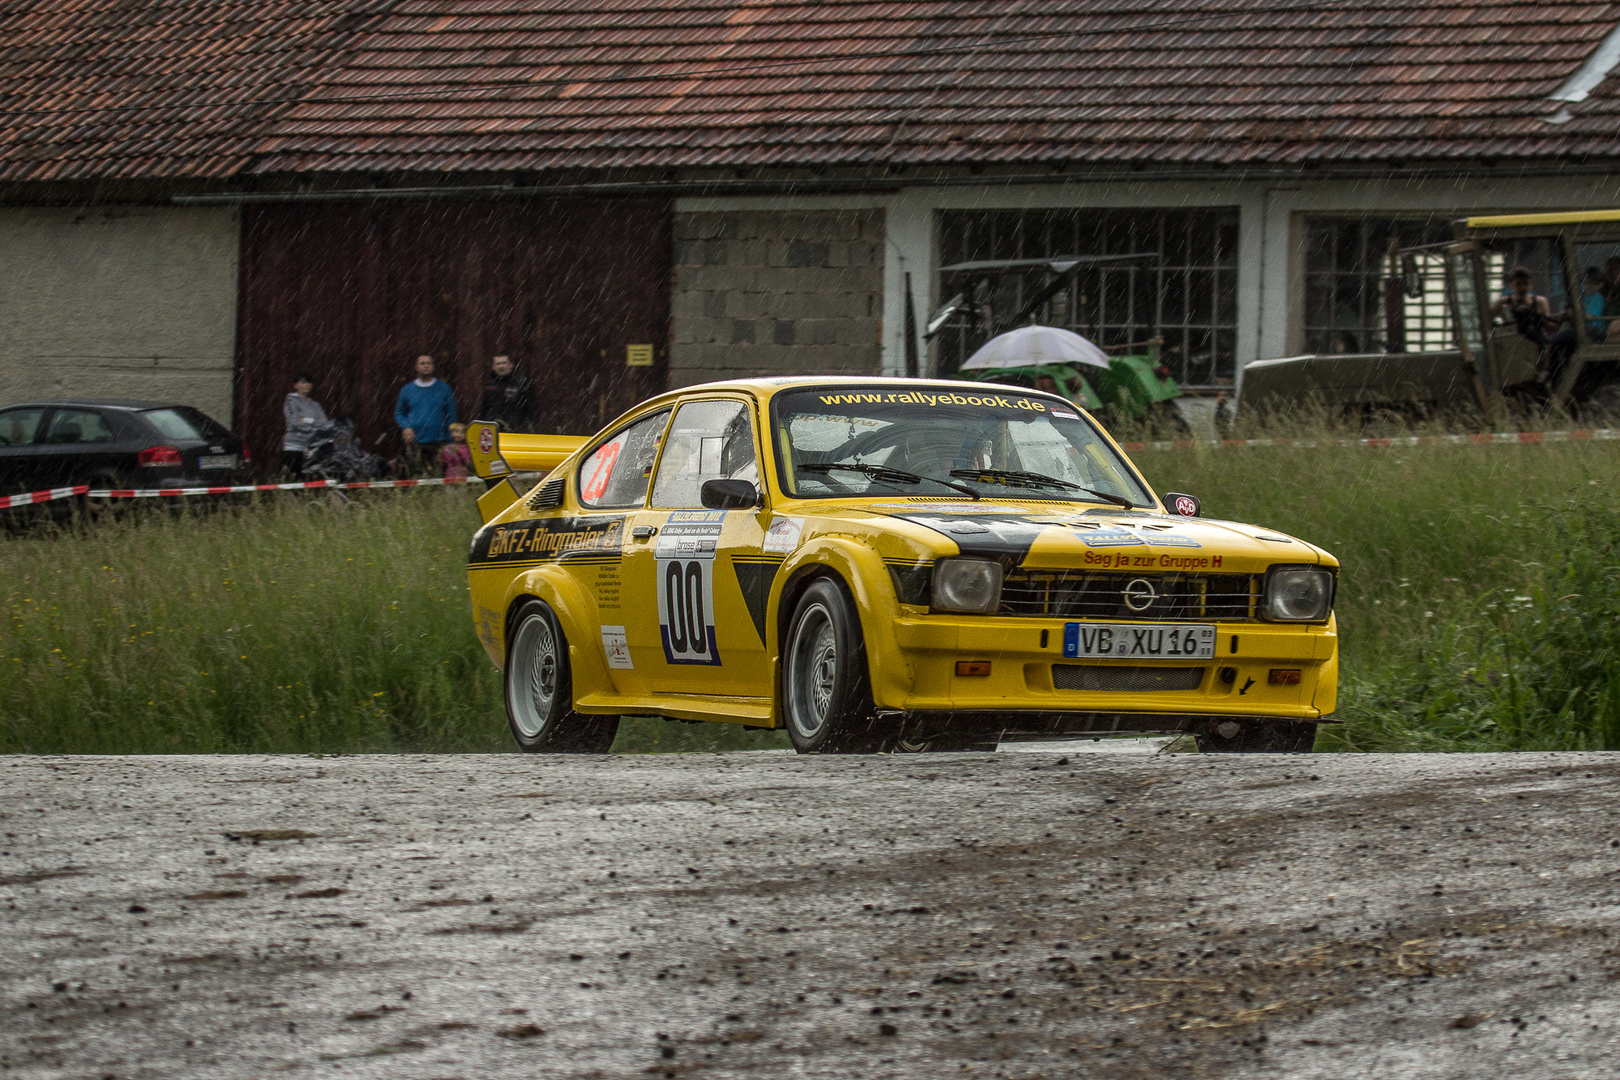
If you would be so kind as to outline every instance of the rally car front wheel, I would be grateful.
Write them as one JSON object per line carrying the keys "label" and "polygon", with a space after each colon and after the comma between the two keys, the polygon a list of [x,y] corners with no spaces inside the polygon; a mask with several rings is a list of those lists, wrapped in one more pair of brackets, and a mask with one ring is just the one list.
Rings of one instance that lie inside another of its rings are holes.
{"label": "rally car front wheel", "polygon": [[506,709],[512,734],[522,751],[540,753],[607,753],[616,737],[620,717],[579,714],[572,709],[572,690],[566,640],[552,609],[541,600],[528,600],[516,611],[510,625],[504,683]]}
{"label": "rally car front wheel", "polygon": [[893,740],[889,727],[877,714],[872,695],[864,641],[852,599],[839,581],[824,576],[811,583],[800,597],[788,630],[784,652],[782,697],[788,735],[799,753],[874,753],[888,749]]}

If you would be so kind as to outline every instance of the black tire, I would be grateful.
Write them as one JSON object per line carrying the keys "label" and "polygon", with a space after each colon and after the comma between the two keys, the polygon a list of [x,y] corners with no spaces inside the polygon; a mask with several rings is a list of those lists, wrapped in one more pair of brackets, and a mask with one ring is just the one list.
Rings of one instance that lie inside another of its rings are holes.
{"label": "black tire", "polygon": [[800,597],[786,635],[781,676],[781,697],[786,727],[794,748],[800,753],[876,753],[888,750],[894,741],[893,725],[879,718],[873,700],[864,641],[853,602],[841,582],[825,576],[812,582]]}
{"label": "black tire", "polygon": [[617,734],[620,717],[579,714],[572,709],[572,690],[566,640],[551,608],[541,600],[533,599],[524,602],[514,613],[509,624],[503,686],[509,726],[517,744],[525,753],[607,754]]}
{"label": "black tire", "polygon": [[[1216,724],[1206,731],[1195,733],[1195,741],[1200,753],[1311,753],[1314,743],[1317,725],[1310,722],[1303,722],[1255,719],[1239,721],[1235,720]],[[1229,731],[1229,726],[1235,726],[1238,730],[1234,732]]]}

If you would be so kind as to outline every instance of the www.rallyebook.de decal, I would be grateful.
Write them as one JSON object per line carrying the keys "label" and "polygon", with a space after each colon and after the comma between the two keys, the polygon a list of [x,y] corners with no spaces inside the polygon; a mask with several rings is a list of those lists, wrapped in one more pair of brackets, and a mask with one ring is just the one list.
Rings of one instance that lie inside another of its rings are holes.
{"label": "www.rallyebook.de decal", "polygon": [[655,579],[660,635],[667,662],[673,665],[720,665],[714,622],[714,572],[716,555],[725,520],[725,511],[674,511],[658,534],[655,551]]}
{"label": "www.rallyebook.de decal", "polygon": [[498,566],[509,569],[535,566],[550,562],[618,562],[622,556],[623,515],[606,517],[541,518],[487,527],[476,533],[469,558],[469,565],[476,570]]}

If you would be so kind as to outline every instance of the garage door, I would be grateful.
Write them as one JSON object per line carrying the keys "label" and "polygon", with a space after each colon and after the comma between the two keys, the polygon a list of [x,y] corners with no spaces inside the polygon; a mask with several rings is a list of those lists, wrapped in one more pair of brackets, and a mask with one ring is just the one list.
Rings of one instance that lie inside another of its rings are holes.
{"label": "garage door", "polygon": [[[668,202],[630,199],[590,201],[285,205],[247,207],[243,220],[236,391],[238,423],[261,467],[279,461],[283,401],[295,372],[309,369],[317,378],[316,396],[331,415],[354,418],[366,447],[392,457],[400,449],[392,418],[395,398],[418,354],[430,353],[455,392],[463,418],[476,408],[492,355],[506,354],[538,384],[542,430],[586,435],[628,406],[663,389],[666,377],[671,254]],[[653,365],[627,367],[627,346],[653,344]]]}

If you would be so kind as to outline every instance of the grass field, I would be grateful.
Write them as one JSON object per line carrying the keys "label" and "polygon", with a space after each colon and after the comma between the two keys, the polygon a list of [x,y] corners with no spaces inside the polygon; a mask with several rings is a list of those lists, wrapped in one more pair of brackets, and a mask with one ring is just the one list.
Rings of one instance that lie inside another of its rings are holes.
{"label": "grass field", "polygon": [[[373,494],[344,505],[300,493],[205,516],[144,514],[79,530],[0,536],[0,752],[483,751],[508,749],[497,674],[474,639],[466,608],[464,555],[478,516],[467,491],[425,490]],[[1620,536],[1620,444],[1568,444],[1390,449],[1230,448],[1135,455],[1156,487],[1200,494],[1207,516],[1251,521],[1303,536],[1335,553],[1344,565],[1337,607],[1343,644],[1340,727],[1325,731],[1318,749],[1483,749],[1620,746],[1620,630],[1615,539]],[[637,719],[623,725],[619,750],[658,751],[786,745],[780,733]]]}

